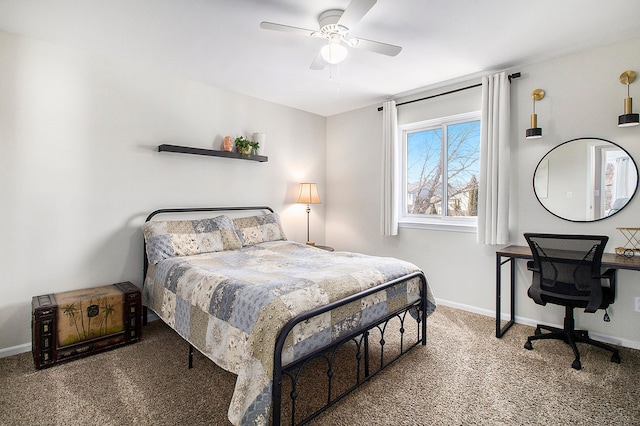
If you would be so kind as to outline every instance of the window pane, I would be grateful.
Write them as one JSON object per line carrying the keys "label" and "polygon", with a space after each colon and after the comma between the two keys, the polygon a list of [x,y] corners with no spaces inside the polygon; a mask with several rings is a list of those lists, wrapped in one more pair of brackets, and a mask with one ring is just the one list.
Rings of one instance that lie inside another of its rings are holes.
{"label": "window pane", "polygon": [[477,216],[480,133],[480,121],[471,121],[447,126],[447,155],[448,159],[447,182],[448,193],[447,206],[447,216]]}
{"label": "window pane", "polygon": [[443,174],[442,161],[442,128],[437,128],[423,131],[407,133],[407,183],[406,187],[407,197],[406,214],[420,214],[437,215],[442,214],[442,178]]}

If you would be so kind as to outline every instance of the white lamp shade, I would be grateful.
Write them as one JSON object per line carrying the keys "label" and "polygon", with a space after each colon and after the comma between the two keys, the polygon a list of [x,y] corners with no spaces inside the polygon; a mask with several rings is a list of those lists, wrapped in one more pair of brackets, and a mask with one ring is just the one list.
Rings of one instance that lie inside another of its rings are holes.
{"label": "white lamp shade", "polygon": [[330,41],[329,43],[321,48],[320,53],[322,57],[327,63],[332,64],[337,64],[341,62],[347,57],[348,51],[346,47],[340,44],[340,42]]}
{"label": "white lamp shade", "polygon": [[299,189],[299,193],[297,198],[296,203],[313,204],[317,204],[321,202],[317,191],[317,187],[316,183],[301,183]]}

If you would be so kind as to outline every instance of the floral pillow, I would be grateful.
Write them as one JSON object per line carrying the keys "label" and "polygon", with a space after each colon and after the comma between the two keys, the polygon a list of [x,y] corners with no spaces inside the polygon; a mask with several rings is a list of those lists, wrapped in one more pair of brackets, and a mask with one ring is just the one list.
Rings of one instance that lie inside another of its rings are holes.
{"label": "floral pillow", "polygon": [[243,246],[249,246],[264,242],[282,240],[287,240],[286,236],[282,228],[279,217],[277,213],[270,213],[270,214],[232,219],[235,226],[236,232]]}
{"label": "floral pillow", "polygon": [[156,264],[161,260],[173,257],[228,250],[233,250],[241,248],[242,244],[235,230],[233,222],[229,216],[222,215],[214,218],[197,220],[161,221],[150,221],[145,223],[142,228],[146,244],[147,260],[152,264]]}

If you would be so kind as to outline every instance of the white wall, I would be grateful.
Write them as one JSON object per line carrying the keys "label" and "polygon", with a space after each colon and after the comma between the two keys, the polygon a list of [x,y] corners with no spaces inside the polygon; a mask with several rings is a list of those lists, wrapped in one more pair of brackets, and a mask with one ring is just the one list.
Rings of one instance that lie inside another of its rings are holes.
{"label": "white wall", "polygon": [[[325,118],[179,78],[155,70],[120,63],[0,31],[0,224],[0,356],[30,349],[31,296],[129,280],[140,287],[142,282],[142,236],[139,228],[148,213],[162,207],[229,205],[270,205],[281,214],[285,231],[291,240],[306,241],[305,205],[293,204],[298,181],[318,181],[321,200],[325,199]],[[249,136],[256,131],[265,131],[267,163],[157,152],[157,145],[164,143],[219,149],[223,136]],[[324,205],[320,204],[312,206],[312,237],[319,243],[324,242]]]}
{"label": "white wall", "polygon": [[[293,204],[298,181],[318,181],[322,204],[311,207],[312,239],[345,250],[393,256],[412,261],[424,269],[438,300],[486,313],[494,310],[495,247],[475,244],[475,234],[409,229],[402,229],[396,238],[379,237],[381,141],[381,115],[376,105],[327,119],[165,74],[161,71],[123,64],[0,31],[0,222],[4,225],[0,234],[0,355],[28,349],[30,342],[30,302],[32,296],[128,280],[141,285],[142,239],[139,227],[149,211],[166,206],[269,204],[281,213],[289,239],[306,241],[305,206]],[[639,226],[640,201],[636,197],[626,209],[609,219],[591,224],[567,223],[547,213],[533,197],[532,175],[537,162],[550,149],[568,139],[585,136],[601,137],[618,143],[640,162],[640,127],[619,129],[616,125],[626,91],[617,78],[626,69],[640,70],[640,38],[512,70],[523,73],[512,85],[512,163],[511,242],[524,245],[523,231],[602,233],[610,235],[609,251],[625,242],[615,228],[621,226]],[[622,270],[619,274],[618,301],[610,308],[611,323],[603,323],[600,315],[578,315],[578,324],[626,346],[640,347],[640,314],[633,312],[633,298],[640,295],[639,274]],[[268,163],[264,163],[156,152],[160,142],[208,148],[218,146],[224,135],[248,135],[257,130],[266,132]],[[537,306],[525,296],[529,275],[519,264],[517,311],[522,318],[559,324],[562,308]],[[524,130],[529,126],[530,92],[539,86],[547,95],[536,107],[544,138],[534,141],[524,140]],[[449,115],[453,98],[445,96],[434,101],[444,115]],[[632,96],[640,103],[640,81],[631,86]]]}
{"label": "white wall", "polygon": [[[617,143],[628,151],[636,162],[640,164],[640,127],[617,128],[617,116],[621,115],[626,89],[617,79],[623,71],[629,69],[640,71],[640,38],[514,69],[522,73],[522,77],[512,82],[512,139],[511,214],[510,239],[512,243],[524,245],[523,232],[602,233],[611,236],[607,252],[626,242],[615,227],[637,227],[640,214],[640,200],[637,196],[623,211],[608,219],[593,223],[575,223],[562,220],[548,213],[538,202],[533,194],[532,177],[538,161],[552,148],[567,140],[579,137],[600,137]],[[478,245],[474,234],[401,228],[398,237],[383,237],[379,235],[381,192],[382,115],[375,106],[331,117],[327,120],[327,243],[339,249],[399,257],[413,262],[424,269],[435,295],[441,302],[493,315],[495,308],[495,250],[500,247]],[[592,330],[594,334],[615,343],[640,348],[640,313],[634,312],[634,297],[640,296],[640,274],[633,271],[619,271],[617,300],[609,310],[612,322],[604,323],[601,314],[577,314],[577,325]],[[539,307],[525,295],[530,277],[521,261],[518,265],[516,309],[520,321],[562,324],[563,308],[554,306]],[[546,91],[546,97],[537,104],[538,122],[544,133],[543,139],[526,140],[523,135],[528,127],[531,104],[530,93],[537,87]],[[451,112],[452,99],[445,96],[424,102],[424,106],[411,105],[412,110],[423,108],[427,113],[439,104],[443,116],[462,111]],[[640,81],[631,86],[632,95],[640,100]],[[451,88],[441,88],[431,93],[445,92]]]}

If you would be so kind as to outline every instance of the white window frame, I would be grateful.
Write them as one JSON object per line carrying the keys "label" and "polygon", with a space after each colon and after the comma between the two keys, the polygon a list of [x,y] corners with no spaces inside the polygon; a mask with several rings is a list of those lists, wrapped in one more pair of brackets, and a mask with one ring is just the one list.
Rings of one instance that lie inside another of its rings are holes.
{"label": "white window frame", "polygon": [[[407,199],[407,133],[432,129],[436,127],[455,124],[464,122],[481,120],[481,110],[472,112],[460,114],[417,122],[400,125],[398,127],[399,134],[397,139],[400,146],[398,150],[401,154],[401,166],[396,180],[400,183],[400,189],[397,201],[399,216],[398,221],[399,227],[462,232],[477,233],[477,217],[430,216],[411,214],[406,213]],[[446,157],[446,137],[443,137],[442,155]],[[443,177],[443,185],[446,185],[446,173]]]}

